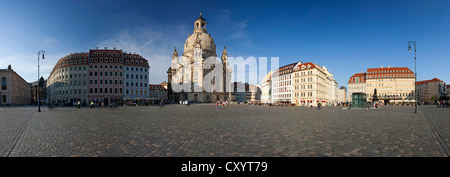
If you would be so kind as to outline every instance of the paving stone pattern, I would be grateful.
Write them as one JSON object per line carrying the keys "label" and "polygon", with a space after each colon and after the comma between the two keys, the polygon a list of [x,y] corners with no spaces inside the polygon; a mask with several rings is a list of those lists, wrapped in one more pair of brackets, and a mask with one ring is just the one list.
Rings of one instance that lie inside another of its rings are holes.
{"label": "paving stone pattern", "polygon": [[120,107],[116,110],[63,107],[53,110],[44,109],[38,114],[36,107],[0,107],[0,154],[4,157],[151,157],[309,157],[337,156],[392,157],[449,157],[450,133],[449,122],[450,108],[437,108],[433,106],[420,106],[418,114],[414,114],[414,107],[384,107],[368,110],[344,110],[336,108],[324,107],[320,110],[312,108],[294,107],[272,107],[245,105],[233,105],[216,109],[215,104],[194,104],[189,106],[183,105],[166,105],[163,109],[156,106],[128,107]]}

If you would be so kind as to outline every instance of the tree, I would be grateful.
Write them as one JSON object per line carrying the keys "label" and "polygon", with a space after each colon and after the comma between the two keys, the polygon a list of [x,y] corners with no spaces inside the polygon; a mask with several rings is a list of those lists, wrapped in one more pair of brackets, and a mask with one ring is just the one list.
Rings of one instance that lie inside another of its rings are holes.
{"label": "tree", "polygon": [[438,97],[434,96],[429,99],[433,102],[434,102],[438,99],[436,98]]}

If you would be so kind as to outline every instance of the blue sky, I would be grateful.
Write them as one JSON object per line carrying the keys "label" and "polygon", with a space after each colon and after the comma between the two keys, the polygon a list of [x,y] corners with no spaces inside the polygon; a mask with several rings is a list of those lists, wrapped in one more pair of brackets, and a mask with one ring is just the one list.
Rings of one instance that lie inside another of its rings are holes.
{"label": "blue sky", "polygon": [[328,68],[337,80],[340,86],[346,86],[350,76],[358,72],[364,72],[368,68],[384,66],[414,68],[414,53],[408,51],[408,41],[417,41],[417,62],[418,80],[438,78],[450,83],[450,10],[450,0],[367,0],[263,1],[187,1],[79,0],[5,0],[0,2],[0,68],[6,68],[8,64],[29,82],[37,80],[37,51],[46,50],[46,59],[40,62],[42,75],[47,78],[56,61],[67,54],[75,52],[85,52],[96,47],[116,47],[125,51],[136,52],[148,59],[150,64],[150,83],[159,83],[167,79],[166,71],[170,65],[173,48],[177,47],[181,51],[188,34],[192,33],[194,20],[202,13],[208,23],[207,30],[214,37],[219,57],[225,44],[229,56],[280,57],[280,66],[298,61],[310,61]]}

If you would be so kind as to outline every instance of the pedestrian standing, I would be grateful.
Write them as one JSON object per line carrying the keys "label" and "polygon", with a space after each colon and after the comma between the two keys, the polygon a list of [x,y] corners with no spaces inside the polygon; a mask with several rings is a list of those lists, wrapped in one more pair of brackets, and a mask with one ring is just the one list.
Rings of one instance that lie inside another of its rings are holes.
{"label": "pedestrian standing", "polygon": [[80,101],[77,102],[78,108],[79,110],[81,106],[81,105]]}

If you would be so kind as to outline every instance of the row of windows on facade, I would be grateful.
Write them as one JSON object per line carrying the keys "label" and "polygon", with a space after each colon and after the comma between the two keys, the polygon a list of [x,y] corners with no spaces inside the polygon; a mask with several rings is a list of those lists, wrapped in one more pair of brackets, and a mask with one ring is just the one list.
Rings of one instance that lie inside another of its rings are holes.
{"label": "row of windows on facade", "polygon": [[273,82],[284,81],[282,80],[287,80],[291,79],[291,75],[280,75],[282,76],[274,77],[273,78]]}
{"label": "row of windows on facade", "polygon": [[294,81],[295,83],[306,82],[312,82],[313,80],[313,78],[312,77],[308,77],[308,78],[295,79]]}
{"label": "row of windows on facade", "polygon": [[[24,91],[26,89],[22,86],[24,85],[14,85],[13,83],[12,89],[16,91],[23,95],[24,95]],[[7,85],[7,81],[6,77],[2,77],[1,82],[1,90],[7,90],[8,86]]]}
{"label": "row of windows on facade", "polygon": [[[126,72],[127,71],[131,70],[132,71],[138,71],[140,70],[142,72],[147,72],[147,68],[133,67],[125,67]],[[96,69],[98,68],[103,69],[103,65],[90,65],[90,69]],[[108,65],[104,65],[104,68],[107,69],[108,67]],[[114,65],[116,70],[117,68],[118,70],[118,65]],[[122,66],[119,66],[120,71],[122,68]],[[111,70],[113,68],[111,64],[110,67]]]}
{"label": "row of windows on facade", "polygon": [[[396,95],[388,94],[377,94],[377,97],[393,97],[400,96],[404,97],[408,96],[413,97],[414,95],[414,93],[401,93]],[[369,97],[372,97],[376,94],[369,94]]]}
{"label": "row of windows on facade", "polygon": [[308,72],[304,72],[296,73],[295,72],[294,77],[304,76],[308,75],[312,75],[312,71],[306,71]]}
{"label": "row of windows on facade", "polygon": [[[129,79],[129,78],[134,79],[146,79],[148,78],[147,75],[141,75],[135,74],[137,75],[130,74],[126,74],[126,78]],[[58,79],[62,79],[62,80],[66,79],[77,78],[77,74],[68,74],[70,75],[65,75],[57,76]],[[108,76],[108,72],[105,72],[104,71],[104,75],[103,74],[103,72],[90,72],[89,76],[102,76]],[[116,71],[114,74],[114,76],[117,76],[122,77],[122,72],[117,73]],[[110,73],[109,76],[113,76],[113,72],[109,72]],[[82,76],[81,72],[78,76],[80,79]],[[84,77],[86,77],[86,74],[83,74]],[[135,76],[137,77],[134,77]]]}
{"label": "row of windows on facade", "polygon": [[[82,69],[82,67],[80,66],[76,67],[61,68],[60,72],[68,72],[74,70],[72,71],[77,71],[77,67],[80,72]],[[134,71],[134,70],[143,72],[147,72],[147,68],[133,67],[125,67],[126,71],[130,71],[128,70]],[[103,69],[108,69],[108,65],[106,64],[104,65],[90,65],[90,69],[96,69],[98,68]],[[109,69],[118,69],[122,70],[123,66],[117,65],[109,65]],[[85,67],[83,67],[83,69],[85,72],[87,68]]]}
{"label": "row of windows on facade", "polygon": [[407,70],[384,70],[382,71],[371,71],[367,73],[369,74],[373,74],[388,73],[409,73],[409,71]]}
{"label": "row of windows on facade", "polygon": [[[71,67],[64,69],[63,67],[61,70],[57,70],[57,73],[61,73],[68,72],[74,70],[72,71],[77,71],[77,68],[78,68],[79,71],[82,71],[82,67],[80,65],[79,67]],[[139,68],[136,67],[136,69],[133,67],[125,67],[127,71],[131,70],[132,71],[137,70],[135,71],[139,71]],[[122,70],[122,66],[115,65],[114,69],[118,69],[118,66],[120,70]],[[147,69],[145,68],[140,68],[140,71],[143,72],[147,72]],[[102,69],[103,69],[103,65],[99,65],[99,68]],[[104,68],[107,69],[108,67],[108,65],[104,65]],[[113,69],[113,65],[110,65],[110,69]],[[93,67],[94,66],[90,65],[90,69],[93,69]],[[83,70],[86,71],[86,67],[83,67]],[[95,69],[97,69],[97,65],[94,65]]]}
{"label": "row of windows on facade", "polygon": [[[90,88],[89,94],[97,94],[99,93],[102,94],[123,94],[123,92],[122,88],[108,88]],[[86,94],[86,89],[72,89],[74,90],[68,90],[58,91],[57,90],[56,95],[60,95],[77,94]],[[135,93],[134,90],[126,90],[126,94],[128,95],[131,93],[132,96],[134,94],[139,95],[143,95],[141,94],[147,95],[147,91],[145,90],[135,90]],[[109,93],[108,91],[109,89]],[[82,92],[83,90],[83,93]]]}
{"label": "row of windows on facade", "polygon": [[289,80],[287,81],[280,82],[274,83],[273,82],[273,87],[276,87],[289,86],[291,85],[291,81]]}
{"label": "row of windows on facade", "polygon": [[[368,78],[385,78],[400,77],[413,77],[413,74],[392,74],[388,75],[377,75],[372,76],[370,75],[366,77]],[[357,82],[359,82],[358,80]]]}
{"label": "row of windows on facade", "polygon": [[349,87],[358,87],[365,86],[369,87],[382,86],[412,86],[415,84],[411,83],[382,83],[374,84],[368,83],[370,84],[349,84]]}
{"label": "row of windows on facade", "polygon": [[300,93],[296,93],[295,92],[294,97],[298,98],[299,97],[312,97],[313,96],[313,92],[302,92]]}
{"label": "row of windows on facade", "polygon": [[[81,83],[81,81],[72,81],[68,82],[56,84],[57,87],[71,86],[82,86]],[[146,83],[130,82],[126,82],[126,86],[144,87],[145,89],[147,86],[147,84]],[[108,84],[108,80],[100,80],[90,80],[90,84]],[[122,85],[122,80],[114,80],[114,84],[118,84]],[[109,80],[110,81],[109,84],[111,85],[113,84],[113,80]],[[84,81],[83,84],[83,86],[86,86],[86,81]],[[77,84],[78,82],[78,85]]]}
{"label": "row of windows on facade", "polygon": [[[414,91],[414,89],[410,88],[404,88],[406,89],[400,88],[395,89],[389,88],[384,88],[377,90],[379,91],[383,91],[381,92],[388,91]],[[350,89],[350,92],[365,92],[365,89]],[[375,90],[373,89],[371,89],[369,90],[366,91],[372,92]]]}
{"label": "row of windows on facade", "polygon": [[311,84],[308,85],[294,86],[294,90],[307,89],[313,89],[313,85]]}
{"label": "row of windows on facade", "polygon": [[[118,57],[122,56],[120,54],[115,52],[115,53],[110,52],[106,53],[106,55],[105,54],[104,52],[93,52],[92,54],[91,52],[91,57],[99,56],[98,57],[102,56],[107,56],[107,57],[111,56],[115,57],[114,56]],[[141,56],[137,56],[125,55],[125,58],[128,59],[144,59]],[[81,58],[84,56],[82,55],[71,55],[71,58]],[[85,53],[84,58],[87,58],[87,56]]]}
{"label": "row of windows on facade", "polygon": [[290,98],[291,96],[291,94],[276,94],[278,95],[273,95],[273,98]]}
{"label": "row of windows on facade", "polygon": [[[74,59],[72,60],[64,59],[57,64],[58,66],[72,64],[87,64],[87,59],[77,59],[79,60]],[[113,62],[118,62],[123,63],[123,59],[121,57],[120,59],[116,58],[115,59],[111,58],[105,58],[105,61],[101,56],[100,60],[97,58],[90,58],[89,61],[90,63],[95,62],[108,62],[108,61],[112,63]],[[135,65],[135,64],[138,65],[143,66],[144,64],[144,62],[142,61],[126,60],[126,65],[130,65],[128,64]]]}
{"label": "row of windows on facade", "polygon": [[284,88],[277,88],[273,89],[274,93],[290,92],[291,92],[290,88],[286,87],[282,87]]}

